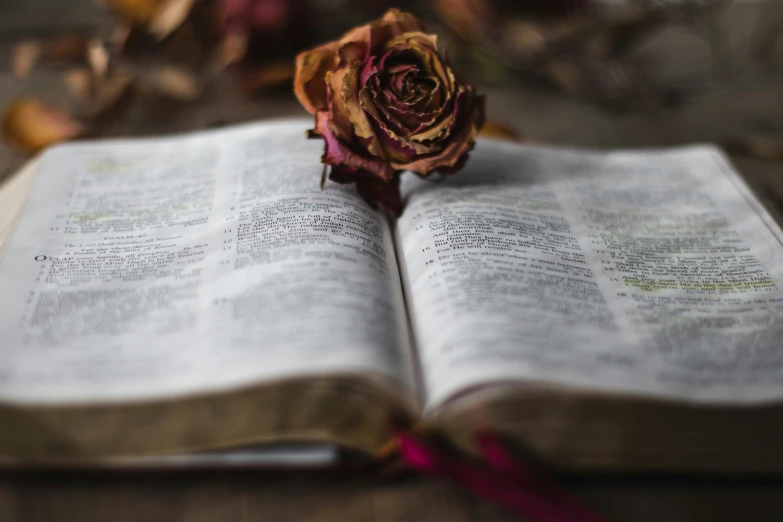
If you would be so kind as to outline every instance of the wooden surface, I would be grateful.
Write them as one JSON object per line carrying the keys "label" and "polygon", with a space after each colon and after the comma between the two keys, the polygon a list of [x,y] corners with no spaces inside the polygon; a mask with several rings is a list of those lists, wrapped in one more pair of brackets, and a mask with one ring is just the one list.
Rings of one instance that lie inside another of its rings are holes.
{"label": "wooden surface", "polygon": [[[512,520],[509,516],[442,481],[412,477],[390,478],[355,477],[336,480],[305,476],[288,478],[260,473],[158,474],[53,474],[0,472],[0,521],[176,521],[315,520],[347,522],[368,520],[481,521]],[[640,147],[722,140],[736,134],[759,131],[783,134],[783,77],[754,71],[676,111],[659,111],[640,114],[615,114],[552,93],[488,89],[488,118],[511,125],[540,142],[597,147]],[[783,478],[726,477],[722,479],[690,477],[581,477],[560,478],[566,486],[610,521],[646,522],[725,521],[768,521],[783,518]],[[223,79],[211,88],[204,102],[195,107],[168,107],[169,115],[163,120],[151,116],[151,109],[142,107],[109,134],[160,134],[274,116],[305,115],[290,94],[270,95],[250,101],[239,95],[229,81]],[[35,33],[52,29],[51,17],[44,23],[19,0],[0,6],[0,105],[16,95],[33,93],[66,105],[60,72],[39,72],[23,84],[8,77],[5,58],[9,42],[25,29]],[[704,45],[674,29],[643,50],[662,59],[662,74],[686,75],[709,62]],[[783,210],[783,164],[736,157],[732,160],[766,204],[779,216]],[[741,46],[758,14],[750,4],[732,10],[733,39]],[[0,177],[21,165],[25,158],[0,144]],[[94,15],[87,11],[82,20],[70,11],[66,22],[74,27],[94,22]]]}
{"label": "wooden surface", "polygon": [[[317,480],[282,481],[278,478],[257,473],[225,473],[200,475],[76,475],[4,474],[0,480],[0,521],[15,521],[133,522],[142,521],[268,521],[303,520],[338,522],[363,521],[407,521],[446,522],[478,521],[495,522],[516,520],[508,514],[465,493],[444,482],[414,478]],[[658,522],[708,521],[713,522],[768,522],[779,520],[783,509],[783,483],[775,480],[736,479],[720,482],[682,478],[596,479],[585,477],[566,487],[609,521]]]}

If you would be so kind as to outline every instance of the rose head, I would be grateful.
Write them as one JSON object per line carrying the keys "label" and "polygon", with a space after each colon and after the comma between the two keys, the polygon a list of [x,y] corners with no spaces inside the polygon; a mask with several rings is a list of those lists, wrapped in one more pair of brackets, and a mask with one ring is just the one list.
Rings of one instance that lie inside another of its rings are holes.
{"label": "rose head", "polygon": [[331,166],[330,179],[343,183],[355,182],[360,193],[374,205],[380,205],[396,213],[400,212],[399,171],[409,170],[424,176],[436,171],[445,174],[456,172],[465,161],[483,119],[483,98],[476,96],[472,87],[459,82],[444,59],[438,54],[435,36],[425,34],[419,21],[411,15],[390,9],[382,18],[348,32],[339,40],[302,53],[297,57],[294,90],[301,104],[316,117],[315,129],[310,133],[321,137],[326,144],[322,162]]}

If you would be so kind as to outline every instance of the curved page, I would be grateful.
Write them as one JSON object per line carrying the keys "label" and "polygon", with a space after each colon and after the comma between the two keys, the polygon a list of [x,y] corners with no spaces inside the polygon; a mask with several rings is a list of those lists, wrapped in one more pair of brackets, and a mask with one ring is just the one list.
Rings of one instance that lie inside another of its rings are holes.
{"label": "curved page", "polygon": [[221,390],[287,377],[346,373],[383,375],[411,384],[407,327],[388,221],[347,188],[335,184],[319,189],[321,143],[305,140],[306,122],[287,121],[253,125],[180,137],[73,144],[57,147],[44,154],[32,195],[0,265],[1,310],[0,319],[0,402],[61,404],[148,399]]}
{"label": "curved page", "polygon": [[408,298],[430,408],[471,386],[518,380],[687,400],[735,403],[782,399],[783,393],[783,253],[778,230],[716,149],[708,147],[603,154],[524,146],[481,141],[465,171],[436,185],[410,179],[407,186],[408,203],[397,230],[404,254]]}

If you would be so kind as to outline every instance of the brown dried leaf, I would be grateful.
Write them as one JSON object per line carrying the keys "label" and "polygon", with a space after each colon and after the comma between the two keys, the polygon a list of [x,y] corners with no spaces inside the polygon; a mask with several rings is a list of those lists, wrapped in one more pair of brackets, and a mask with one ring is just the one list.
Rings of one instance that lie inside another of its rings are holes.
{"label": "brown dried leaf", "polygon": [[572,93],[579,93],[582,91],[584,80],[582,71],[577,63],[571,59],[561,58],[544,64],[542,71],[543,76],[565,92]]}
{"label": "brown dried leaf", "polygon": [[241,31],[229,32],[221,42],[217,50],[211,67],[209,72],[212,74],[218,74],[231,65],[238,62],[243,59],[246,53],[249,38],[247,32]]}
{"label": "brown dried leaf", "polygon": [[485,122],[478,134],[480,137],[497,139],[520,142],[526,142],[530,141],[528,137],[505,124],[495,121],[490,120]]}
{"label": "brown dried leaf", "polygon": [[724,143],[725,148],[730,152],[737,154],[745,155],[760,159],[774,161],[779,161],[783,160],[783,138],[778,138],[767,136],[751,136],[730,139]]}
{"label": "brown dried leaf", "polygon": [[80,123],[72,119],[70,115],[61,110],[48,106],[33,98],[23,98],[12,102],[6,109],[3,119],[3,133],[6,140],[26,152],[35,153],[48,146],[58,142],[70,140],[83,134],[85,130]]}
{"label": "brown dried leaf", "polygon": [[518,59],[527,60],[543,51],[546,47],[548,43],[543,24],[531,20],[519,19],[508,21],[504,26],[502,31],[504,48],[509,52],[513,53],[513,56]]}
{"label": "brown dried leaf", "polygon": [[168,65],[162,65],[145,70],[144,75],[140,77],[143,89],[151,93],[161,95],[175,100],[186,101],[192,101],[198,98],[201,94],[201,86],[198,77],[192,72],[179,67]]}
{"label": "brown dried leaf", "polygon": [[159,39],[163,39],[181,26],[191,11],[195,0],[163,0],[154,13],[147,26],[148,31],[154,36]]}
{"label": "brown dried leaf", "polygon": [[88,38],[82,35],[60,35],[52,39],[43,43],[43,48],[42,59],[56,62],[60,61],[65,62],[83,62],[87,54],[87,50],[90,42]]}
{"label": "brown dried leaf", "polygon": [[110,44],[115,51],[124,49],[132,30],[131,24],[119,23],[112,29],[109,39]]}
{"label": "brown dried leaf", "polygon": [[251,94],[257,91],[291,82],[295,72],[295,68],[293,62],[286,61],[261,67],[250,72],[243,78],[243,87],[246,93]]}
{"label": "brown dried leaf", "polygon": [[103,42],[98,39],[94,39],[89,43],[87,51],[87,60],[94,77],[99,78],[105,76],[108,70],[109,60],[109,54]]}
{"label": "brown dried leaf", "polygon": [[93,97],[86,111],[87,117],[94,118],[102,116],[119,105],[120,102],[129,91],[134,82],[135,76],[134,72],[127,68],[120,67],[111,74],[103,78],[95,84],[94,88]]}
{"label": "brown dried leaf", "polygon": [[71,96],[80,101],[86,100],[90,94],[93,78],[89,70],[85,68],[75,68],[65,73],[63,77],[64,82]]}
{"label": "brown dried leaf", "polygon": [[37,63],[42,51],[40,42],[31,41],[21,42],[14,46],[11,52],[10,64],[12,76],[17,79],[23,79],[28,77],[30,73]]}
{"label": "brown dried leaf", "polygon": [[107,8],[120,18],[135,25],[142,25],[147,23],[152,18],[159,6],[161,0],[103,0],[99,2],[102,6]]}
{"label": "brown dried leaf", "polygon": [[434,0],[434,6],[436,11],[440,18],[461,38],[473,42],[480,40],[482,28],[487,25],[491,17],[493,10],[493,4],[486,1],[464,0]]}

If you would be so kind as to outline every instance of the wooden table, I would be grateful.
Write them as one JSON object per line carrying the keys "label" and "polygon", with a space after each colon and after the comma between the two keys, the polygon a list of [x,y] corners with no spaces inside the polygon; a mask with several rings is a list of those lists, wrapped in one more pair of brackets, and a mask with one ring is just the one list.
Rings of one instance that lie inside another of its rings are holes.
{"label": "wooden table", "polygon": [[[457,521],[468,520],[512,520],[509,516],[443,481],[411,477],[386,478],[360,477],[339,479],[297,476],[285,478],[261,473],[142,474],[10,473],[0,473],[0,521],[168,521],[321,520],[328,521],[395,520]],[[783,77],[763,74],[748,75],[678,110],[636,114],[615,114],[553,93],[488,89],[488,118],[509,124],[540,142],[597,147],[640,147],[723,140],[732,134],[760,129],[783,132]],[[561,477],[565,486],[611,521],[645,522],[726,521],[769,521],[783,518],[783,477],[732,477],[724,478],[672,477]],[[140,113],[124,128],[115,129],[115,134],[147,132],[159,134],[274,116],[305,115],[290,94],[269,95],[251,102],[236,94],[229,80],[222,80],[212,87],[204,103],[181,111],[162,123]],[[734,156],[733,161],[765,203],[778,215],[783,215],[783,164]],[[645,51],[666,55],[665,70],[674,75],[692,70],[693,64],[705,64],[704,48],[674,29]],[[35,93],[54,101],[64,101],[58,72],[39,72],[24,85],[9,78],[4,58],[0,58],[0,104],[21,93]],[[730,15],[740,39],[758,14],[752,4],[736,6]],[[0,178],[22,163],[23,157],[0,144]],[[4,26],[0,21],[0,56],[6,55],[11,33],[16,37],[23,22]],[[15,16],[25,18],[18,9],[22,2],[15,1]]]}

